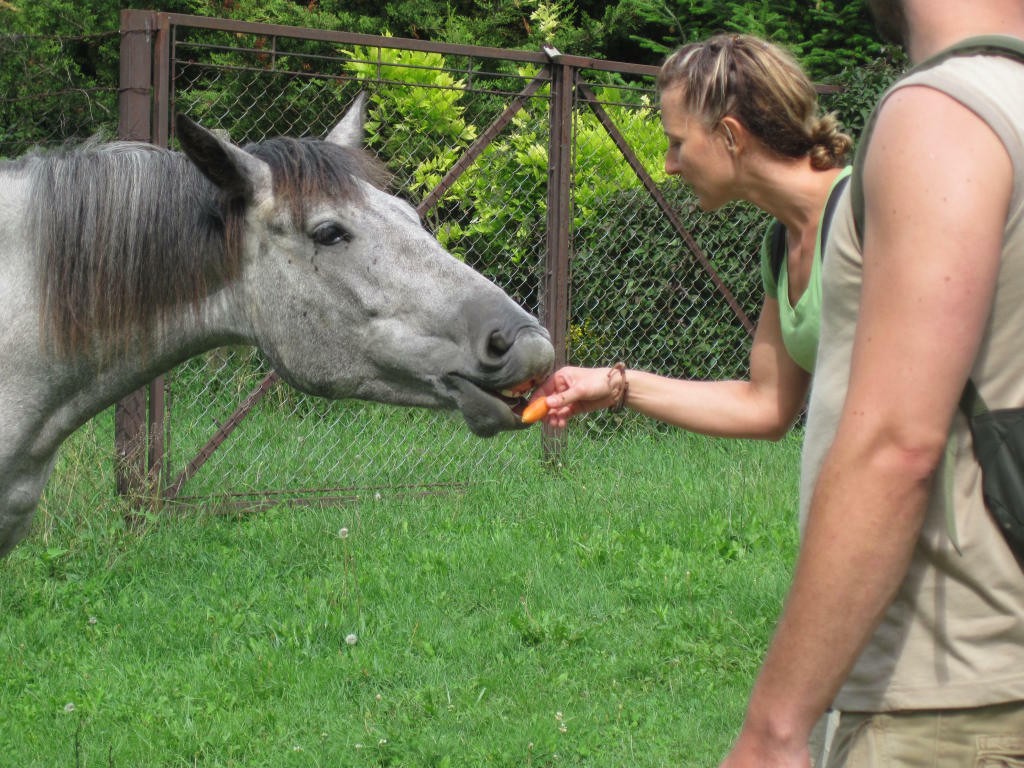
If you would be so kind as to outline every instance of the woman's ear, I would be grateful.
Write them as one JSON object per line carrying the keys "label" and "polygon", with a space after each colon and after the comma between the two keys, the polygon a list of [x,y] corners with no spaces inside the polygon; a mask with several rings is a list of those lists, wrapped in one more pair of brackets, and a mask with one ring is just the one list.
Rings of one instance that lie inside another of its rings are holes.
{"label": "woman's ear", "polygon": [[727,116],[722,118],[719,124],[719,130],[722,132],[727,149],[731,152],[736,152],[741,146],[745,138],[745,130],[740,122],[735,118],[731,116]]}

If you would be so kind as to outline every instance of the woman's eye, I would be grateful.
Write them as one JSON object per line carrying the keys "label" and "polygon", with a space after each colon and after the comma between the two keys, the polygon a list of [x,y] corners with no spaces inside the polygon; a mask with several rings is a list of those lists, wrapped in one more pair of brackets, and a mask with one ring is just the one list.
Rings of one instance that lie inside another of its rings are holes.
{"label": "woman's eye", "polygon": [[312,238],[318,245],[325,246],[330,246],[351,241],[352,237],[350,233],[343,227],[336,223],[331,222],[322,224],[316,227],[312,234]]}

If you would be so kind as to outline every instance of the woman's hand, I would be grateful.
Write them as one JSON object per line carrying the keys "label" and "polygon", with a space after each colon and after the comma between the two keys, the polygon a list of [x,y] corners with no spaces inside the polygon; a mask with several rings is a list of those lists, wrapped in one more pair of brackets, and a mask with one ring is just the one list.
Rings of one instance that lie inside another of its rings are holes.
{"label": "woman's hand", "polygon": [[544,418],[545,424],[558,428],[564,427],[572,416],[610,407],[616,404],[619,390],[615,386],[616,382],[613,376],[611,368],[585,368],[566,366],[557,371],[535,390],[534,399],[542,396],[546,397],[549,409]]}

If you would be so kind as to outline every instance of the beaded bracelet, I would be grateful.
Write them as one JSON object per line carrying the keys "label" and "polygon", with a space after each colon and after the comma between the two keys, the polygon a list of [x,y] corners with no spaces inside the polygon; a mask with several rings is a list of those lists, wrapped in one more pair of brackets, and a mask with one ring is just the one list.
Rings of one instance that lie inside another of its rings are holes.
{"label": "beaded bracelet", "polygon": [[[624,409],[626,399],[628,391],[628,383],[625,363],[620,361],[614,364],[608,371],[607,376],[609,387],[614,398],[614,403],[608,408],[613,412],[618,412]],[[618,372],[618,377],[613,375]],[[612,380],[617,378],[617,382]]]}

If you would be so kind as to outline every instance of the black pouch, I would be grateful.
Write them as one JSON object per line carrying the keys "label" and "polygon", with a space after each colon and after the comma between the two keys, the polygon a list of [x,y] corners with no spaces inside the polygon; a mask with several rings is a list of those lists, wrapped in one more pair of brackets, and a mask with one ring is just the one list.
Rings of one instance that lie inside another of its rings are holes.
{"label": "black pouch", "polygon": [[988,410],[972,382],[968,381],[960,404],[968,418],[973,440],[974,455],[982,470],[982,488],[984,501],[1019,563],[1024,569],[1024,408]]}

